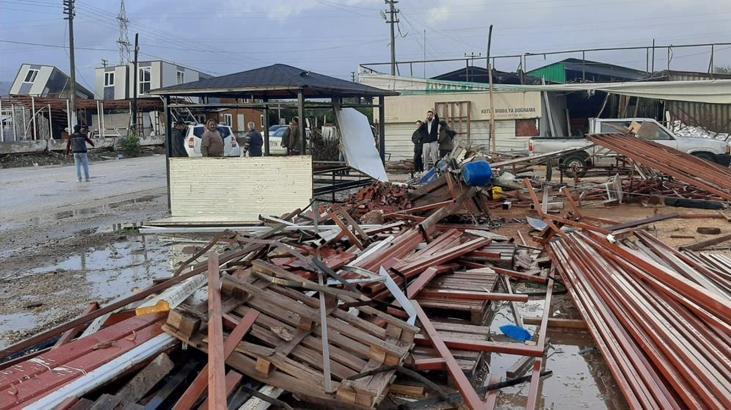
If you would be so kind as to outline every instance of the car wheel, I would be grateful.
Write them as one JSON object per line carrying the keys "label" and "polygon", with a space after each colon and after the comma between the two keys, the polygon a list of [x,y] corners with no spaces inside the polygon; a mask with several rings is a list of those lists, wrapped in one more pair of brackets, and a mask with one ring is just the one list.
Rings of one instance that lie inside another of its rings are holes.
{"label": "car wheel", "polygon": [[587,165],[585,157],[577,155],[566,157],[562,162],[562,166],[567,176],[572,177],[583,177],[586,173],[587,169]]}

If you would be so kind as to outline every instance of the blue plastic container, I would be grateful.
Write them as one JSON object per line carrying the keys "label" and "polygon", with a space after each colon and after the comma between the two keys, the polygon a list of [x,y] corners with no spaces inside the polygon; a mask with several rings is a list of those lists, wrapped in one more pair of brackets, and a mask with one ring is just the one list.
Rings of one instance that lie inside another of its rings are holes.
{"label": "blue plastic container", "polygon": [[488,162],[483,160],[478,160],[465,164],[462,168],[462,175],[463,179],[468,186],[485,186],[491,183],[493,174],[490,166]]}

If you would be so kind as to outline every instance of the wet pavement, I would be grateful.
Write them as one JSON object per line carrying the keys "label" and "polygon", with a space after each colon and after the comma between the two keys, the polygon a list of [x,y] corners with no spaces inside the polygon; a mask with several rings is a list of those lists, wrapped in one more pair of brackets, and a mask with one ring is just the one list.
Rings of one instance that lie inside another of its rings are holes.
{"label": "wet pavement", "polygon": [[96,301],[103,304],[152,285],[153,281],[170,277],[172,273],[172,262],[177,259],[174,255],[176,247],[170,242],[158,238],[139,235],[117,235],[112,242],[102,246],[94,247],[49,259],[47,263],[28,269],[5,271],[0,284],[0,346],[16,341],[54,323],[60,322],[81,313],[89,302]]}

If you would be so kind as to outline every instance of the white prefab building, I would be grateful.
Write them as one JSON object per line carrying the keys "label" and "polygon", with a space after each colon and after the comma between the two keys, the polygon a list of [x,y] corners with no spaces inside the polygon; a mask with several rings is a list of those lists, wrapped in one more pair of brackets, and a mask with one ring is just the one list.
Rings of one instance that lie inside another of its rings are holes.
{"label": "white prefab building", "polygon": [[[387,160],[394,161],[413,158],[414,147],[411,138],[416,128],[415,123],[418,119],[424,121],[427,110],[433,110],[453,128],[458,132],[455,142],[465,146],[480,146],[489,149],[489,131],[491,114],[489,93],[486,86],[469,83],[460,83],[360,73],[360,82],[372,86],[400,92],[400,96],[389,96],[385,98],[385,144]],[[501,89],[493,93],[495,114],[496,149],[501,152],[520,152],[527,151],[529,138],[540,135],[542,108],[541,93],[537,91],[519,91]],[[374,112],[374,119],[379,117]]]}
{"label": "white prefab building", "polygon": [[[158,88],[196,81],[210,77],[210,75],[179,65],[160,60],[138,62],[137,89],[137,98],[144,98],[148,97],[159,98],[149,94],[150,90]],[[98,99],[109,100],[119,100],[132,99],[134,95],[134,63],[124,65],[110,66],[97,68],[95,76],[95,92]]]}
{"label": "white prefab building", "polygon": [[[70,77],[62,71],[54,66],[50,65],[22,64],[10,88],[9,95],[16,96],[46,97],[55,98],[66,98],[70,97]],[[92,93],[77,83],[76,86],[76,92],[77,98],[90,99],[94,97]]]}

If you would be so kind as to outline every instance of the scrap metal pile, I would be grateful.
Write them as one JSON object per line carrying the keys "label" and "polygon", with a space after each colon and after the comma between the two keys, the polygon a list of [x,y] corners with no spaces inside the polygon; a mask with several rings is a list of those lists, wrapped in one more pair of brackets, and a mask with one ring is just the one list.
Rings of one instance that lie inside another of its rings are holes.
{"label": "scrap metal pile", "polygon": [[[549,324],[589,330],[630,408],[731,408],[731,259],[699,250],[731,240],[731,233],[692,244],[677,252],[639,227],[682,216],[676,213],[623,222],[586,215],[578,198],[565,186],[560,200],[544,189],[541,202],[530,180],[512,181],[504,191],[490,189],[489,182],[471,183],[487,175],[465,171],[486,166],[463,158],[461,166],[455,160],[427,183],[413,187],[377,183],[361,190],[339,205],[313,205],[281,216],[261,216],[259,224],[222,231],[216,227],[190,227],[188,233],[219,232],[205,245],[193,249],[170,278],[105,306],[92,305],[84,315],[0,351],[0,409],[162,408],[191,409],[324,407],[331,408],[495,408],[501,388],[526,383],[525,408],[540,407],[542,379],[551,375],[547,360]],[[663,152],[643,152],[636,161],[723,199],[731,183],[723,171]],[[491,232],[498,207],[522,227],[529,213],[528,224],[540,233],[529,236],[540,248],[529,245],[518,229],[518,240]],[[564,285],[583,320],[551,316],[554,291]],[[490,326],[495,306],[501,303],[512,312],[512,323],[495,332]],[[517,361],[505,372],[487,366],[492,354],[514,355]],[[532,298],[543,302],[541,317],[524,318],[518,307]],[[146,228],[146,233],[184,233],[186,228]],[[524,292],[527,283],[538,292]]]}
{"label": "scrap metal pile", "polygon": [[[510,281],[527,281],[546,288],[546,306],[550,305],[553,281],[535,260],[539,251],[511,243],[507,238],[490,232],[486,226],[460,223],[485,218],[485,193],[449,173],[416,190],[380,184],[364,188],[344,204],[294,212],[277,218],[269,217],[246,233],[224,230],[179,266],[173,277],[158,284],[9,347],[0,352],[0,408],[232,408],[248,400],[284,408],[303,402],[334,408],[375,408],[389,395],[391,401],[414,407],[464,403],[471,408],[494,407],[499,387],[530,382],[529,408],[539,402],[539,380],[551,373],[541,366],[546,346],[547,309],[533,338],[512,340],[492,333],[485,323],[491,302],[527,303],[528,295],[511,292]],[[506,380],[491,377],[492,385],[474,386],[471,379],[491,351],[536,359],[528,375]],[[376,210],[381,214],[381,224],[359,224],[354,217]],[[456,391],[437,379],[448,374],[455,382]],[[404,379],[421,383],[421,388],[399,384]],[[513,270],[516,258],[521,258],[523,271]]]}

